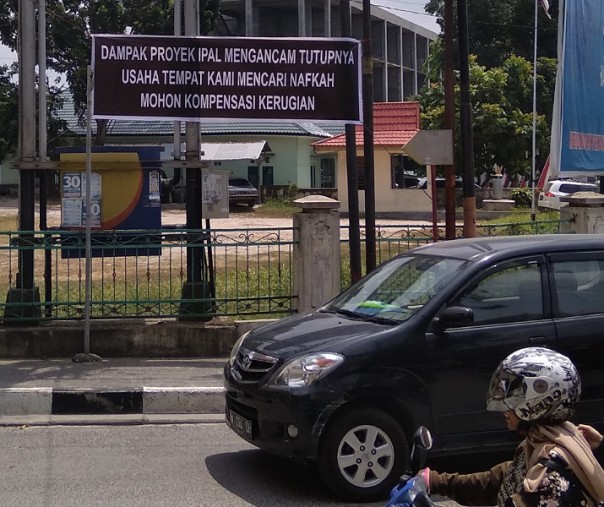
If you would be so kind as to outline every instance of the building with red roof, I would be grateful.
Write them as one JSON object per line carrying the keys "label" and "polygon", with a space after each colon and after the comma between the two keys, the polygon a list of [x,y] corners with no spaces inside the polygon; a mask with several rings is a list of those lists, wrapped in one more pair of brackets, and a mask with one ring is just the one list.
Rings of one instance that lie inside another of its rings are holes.
{"label": "building with red roof", "polygon": [[[403,147],[420,129],[420,111],[418,102],[384,102],[374,104],[374,173],[376,194],[375,199],[376,213],[426,212],[431,210],[430,194],[425,190],[417,188],[419,180],[426,172],[404,153]],[[335,154],[336,158],[336,184],[342,212],[348,212],[348,189],[346,150],[346,134],[341,134],[312,143],[317,155]],[[362,213],[364,210],[364,142],[363,125],[358,125],[355,129],[359,191],[359,206]]]}

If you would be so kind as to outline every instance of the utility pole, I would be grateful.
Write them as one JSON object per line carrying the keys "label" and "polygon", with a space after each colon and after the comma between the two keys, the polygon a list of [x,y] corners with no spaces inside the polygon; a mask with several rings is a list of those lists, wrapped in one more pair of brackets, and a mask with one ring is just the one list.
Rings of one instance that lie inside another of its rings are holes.
{"label": "utility pole", "polygon": [[373,109],[373,68],[371,38],[371,0],[363,0],[363,49],[362,53],[363,69],[363,85],[364,147],[365,202],[366,251],[366,272],[368,273],[374,270],[376,266],[375,208],[374,154]]}
{"label": "utility pole", "polygon": [[460,58],[460,114],[462,145],[463,183],[464,237],[476,237],[476,227],[475,220],[476,210],[474,184],[474,154],[472,124],[472,115],[470,89],[469,60],[469,47],[467,13],[467,5],[466,0],[458,0],[458,23]]}
{"label": "utility pole", "polygon": [[19,139],[18,144],[19,162],[19,238],[18,265],[15,288],[11,288],[7,296],[7,306],[5,310],[5,318],[10,318],[5,323],[20,323],[16,319],[23,319],[23,324],[36,323],[41,314],[39,305],[40,299],[39,290],[34,284],[34,251],[32,247],[34,239],[34,218],[35,172],[34,167],[36,159],[36,112],[35,89],[35,43],[36,39],[35,24],[36,16],[33,1],[19,0],[18,24],[19,96]]}
{"label": "utility pole", "polygon": [[[348,209],[349,221],[349,238],[351,282],[353,283],[360,280],[362,272],[361,263],[360,225],[359,214],[358,179],[356,160],[356,138],[355,125],[351,124],[345,124],[346,149]],[[342,37],[348,37],[352,36],[351,19],[350,0],[341,0],[340,6],[341,24]]]}
{"label": "utility pole", "polygon": [[[452,140],[454,145],[455,133],[455,111],[454,88],[453,39],[453,0],[445,0],[444,23],[444,56],[445,60],[444,77],[444,115],[443,128],[451,130]],[[445,167],[445,228],[447,240],[455,239],[455,230],[456,222],[455,211],[456,207],[455,172],[455,168],[454,163]]]}
{"label": "utility pole", "polygon": [[[188,230],[187,263],[187,277],[182,290],[182,297],[183,301],[180,306],[179,319],[211,320],[211,316],[203,317],[203,313],[210,313],[211,305],[208,301],[210,294],[209,284],[204,278],[204,253],[202,235],[202,217],[201,208],[202,204],[201,183],[200,139],[200,126],[198,122],[186,122],[185,135],[186,151],[185,155],[186,171],[186,225]],[[185,36],[199,36],[199,0],[184,0],[184,20]]]}

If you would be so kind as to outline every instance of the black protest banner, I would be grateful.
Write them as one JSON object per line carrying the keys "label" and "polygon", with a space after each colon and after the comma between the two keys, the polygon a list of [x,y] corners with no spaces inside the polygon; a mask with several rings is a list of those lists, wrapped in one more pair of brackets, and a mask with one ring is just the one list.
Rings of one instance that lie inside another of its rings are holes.
{"label": "black protest banner", "polygon": [[360,44],[358,40],[343,38],[260,38],[93,35],[92,63],[94,75],[92,118],[164,119],[190,121],[200,121],[208,118],[273,120],[344,121],[360,124],[362,113],[360,87]]}

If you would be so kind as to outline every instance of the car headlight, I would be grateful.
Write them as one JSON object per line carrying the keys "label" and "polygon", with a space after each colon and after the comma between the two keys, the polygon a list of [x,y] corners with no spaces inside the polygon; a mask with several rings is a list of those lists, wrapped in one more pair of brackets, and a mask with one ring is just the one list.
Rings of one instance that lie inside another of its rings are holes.
{"label": "car headlight", "polygon": [[334,369],[344,361],[344,356],[334,353],[317,353],[299,357],[290,361],[283,366],[268,383],[276,386],[295,387],[304,387],[308,386]]}
{"label": "car headlight", "polygon": [[244,333],[235,343],[231,350],[229,358],[229,366],[233,368],[237,355],[242,343],[249,334],[251,332],[247,331],[249,332]]}

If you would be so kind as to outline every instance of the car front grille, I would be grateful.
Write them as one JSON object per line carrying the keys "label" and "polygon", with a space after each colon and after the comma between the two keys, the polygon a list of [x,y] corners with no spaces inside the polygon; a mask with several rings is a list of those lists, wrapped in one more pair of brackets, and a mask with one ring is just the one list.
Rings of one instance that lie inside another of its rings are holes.
{"label": "car front grille", "polygon": [[236,379],[242,382],[251,383],[257,383],[270,376],[277,367],[278,359],[255,351],[240,347],[233,367],[232,372]]}

